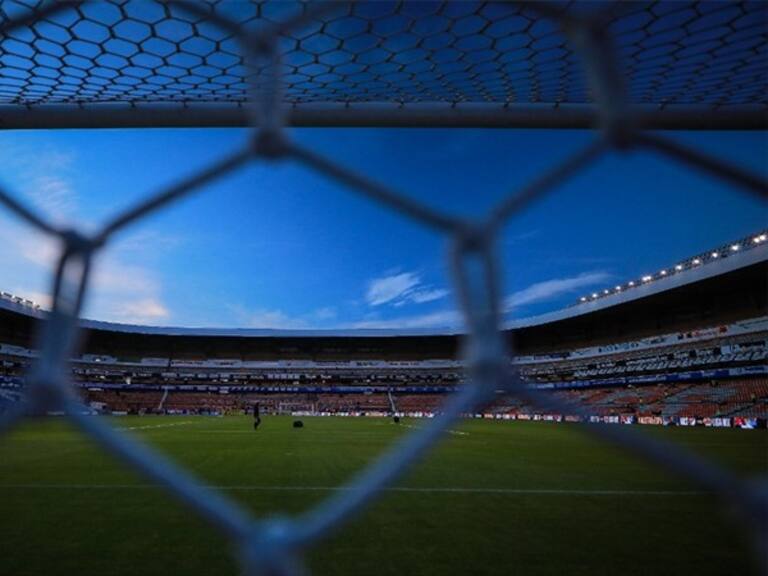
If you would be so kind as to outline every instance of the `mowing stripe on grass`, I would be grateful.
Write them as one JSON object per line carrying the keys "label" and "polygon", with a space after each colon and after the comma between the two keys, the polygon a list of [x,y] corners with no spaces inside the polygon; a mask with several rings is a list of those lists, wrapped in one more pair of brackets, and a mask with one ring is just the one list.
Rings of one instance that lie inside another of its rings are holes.
{"label": "mowing stripe on grass", "polygon": [[[497,488],[447,487],[390,487],[383,490],[390,492],[419,493],[447,493],[528,495],[567,495],[602,496],[696,496],[713,494],[705,491],[642,490],[586,489],[531,489]],[[33,490],[44,490],[48,489],[65,490],[112,490],[151,489],[160,488],[160,485],[148,484],[8,484],[0,486],[0,490],[26,489]],[[345,486],[275,486],[253,485],[206,485],[207,488],[221,490],[244,491],[346,491],[351,489]]]}

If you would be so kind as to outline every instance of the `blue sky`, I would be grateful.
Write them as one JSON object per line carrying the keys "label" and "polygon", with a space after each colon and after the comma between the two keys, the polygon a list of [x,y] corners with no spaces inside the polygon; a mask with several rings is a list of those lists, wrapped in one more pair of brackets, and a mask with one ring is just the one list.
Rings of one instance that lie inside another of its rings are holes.
{"label": "blue sky", "polygon": [[[255,163],[124,231],[98,260],[85,316],[109,321],[185,326],[285,328],[382,327],[439,328],[458,324],[448,276],[445,239],[292,162]],[[709,177],[649,152],[608,155],[509,222],[500,240],[505,296],[516,304],[509,316],[519,318],[563,308],[587,293],[651,273],[678,260],[764,228],[768,219],[766,204]],[[57,221],[72,223],[90,230],[128,205],[241,146],[249,133],[236,129],[174,130],[0,131],[0,184]],[[588,141],[587,131],[303,129],[290,132],[298,142],[440,209],[456,214],[478,215]],[[55,245],[1,211],[0,222],[0,288],[45,303]],[[742,133],[675,133],[670,136],[766,175],[768,138],[763,132]]]}

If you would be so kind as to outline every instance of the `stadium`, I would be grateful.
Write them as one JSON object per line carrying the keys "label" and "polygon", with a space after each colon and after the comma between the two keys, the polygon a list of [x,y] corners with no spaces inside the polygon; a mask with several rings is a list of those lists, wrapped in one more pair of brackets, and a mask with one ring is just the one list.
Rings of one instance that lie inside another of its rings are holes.
{"label": "stadium", "polygon": [[[43,2],[0,0],[0,258],[0,556],[0,575],[259,574],[276,576],[378,574],[768,574],[768,222],[766,168],[768,7],[762,2],[232,2],[175,1]],[[417,225],[447,241],[447,265],[428,265],[427,241]],[[603,157],[641,148],[675,165],[669,170],[647,159],[635,164]],[[348,188],[372,205],[371,212],[335,197],[336,188]],[[288,160],[333,182],[328,188],[283,167]],[[483,188],[509,179],[516,191],[485,198]],[[397,191],[412,178],[424,186],[422,196]],[[182,215],[155,220],[170,205]],[[400,219],[371,216],[386,207]],[[210,203],[188,197],[210,190]],[[148,221],[136,236],[117,236]]]}
{"label": "stadium", "polygon": [[[525,383],[577,403],[595,421],[688,426],[764,428],[768,417],[768,299],[768,243],[761,232],[685,260],[654,279],[637,278],[637,286],[616,286],[581,298],[576,305],[548,315],[521,320],[504,337],[516,351],[514,363]],[[457,334],[413,334],[406,331],[310,331],[169,329],[85,321],[81,356],[73,358],[72,379],[94,412],[117,415],[136,414],[250,414],[257,403],[265,414],[316,416],[434,417],[448,394],[467,384]],[[34,326],[45,314],[29,303],[4,292],[2,307],[3,388],[6,401],[13,401],[23,388],[24,376],[37,354],[33,349]],[[502,397],[472,416],[509,420],[580,421],[578,414],[540,412],[499,392]]]}

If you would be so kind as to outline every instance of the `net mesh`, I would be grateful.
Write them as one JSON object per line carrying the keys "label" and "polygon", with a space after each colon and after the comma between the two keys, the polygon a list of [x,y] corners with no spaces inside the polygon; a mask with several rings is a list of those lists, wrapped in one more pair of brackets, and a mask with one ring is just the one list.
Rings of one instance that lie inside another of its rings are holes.
{"label": "net mesh", "polygon": [[[62,248],[52,283],[52,305],[38,338],[39,357],[27,377],[26,397],[0,417],[0,435],[14,427],[28,414],[59,410],[93,440],[168,491],[229,537],[239,551],[244,574],[302,574],[304,553],[366,506],[429,450],[456,419],[494,400],[499,389],[547,411],[586,416],[578,405],[565,404],[522,384],[509,360],[511,353],[503,336],[495,240],[501,226],[523,208],[553,190],[612,149],[646,148],[728,182],[765,202],[768,186],[763,178],[658,134],[640,130],[636,121],[637,105],[705,104],[714,117],[727,107],[766,107],[765,6],[757,3],[530,4],[526,3],[360,3],[350,4],[136,2],[34,4],[3,2],[0,28],[2,100],[33,113],[42,103],[166,102],[225,101],[244,108],[255,129],[248,146],[195,172],[112,218],[94,235],[57,227],[6,190],[0,190],[0,203],[31,226],[60,240]],[[71,387],[68,361],[76,351],[78,318],[88,289],[92,257],[131,224],[251,162],[294,160],[449,238],[453,282],[467,328],[463,349],[469,382],[452,395],[436,417],[398,442],[335,494],[303,514],[290,518],[256,518],[224,495],[199,483],[190,473],[85,411]],[[510,196],[480,219],[470,219],[433,210],[354,170],[293,142],[286,128],[286,109],[302,102],[340,101],[352,104],[380,100],[399,103],[487,101],[504,107],[518,102],[593,103],[601,125],[591,143]],[[688,451],[621,426],[584,423],[590,432],[687,479],[721,498],[749,530],[759,551],[768,536],[768,492],[765,481],[747,482],[723,468]]]}
{"label": "net mesh", "polygon": [[[583,74],[583,57],[554,18],[541,18],[541,6],[507,2],[363,2],[342,4],[319,11],[300,1],[208,2],[193,13],[174,3],[112,0],[94,3],[68,2],[54,10],[47,4],[7,1],[0,4],[0,27],[6,31],[0,45],[0,104],[30,106],[53,103],[84,107],[98,103],[191,105],[201,103],[240,106],[247,103],[256,71],[247,64],[239,43],[239,32],[258,33],[274,25],[282,31],[274,46],[281,56],[283,101],[290,106],[336,103],[348,108],[371,102],[403,106],[481,104],[502,108],[523,104],[555,107],[588,104],[594,100]],[[768,106],[768,76],[765,71],[766,19],[764,2],[685,2],[556,3],[547,8],[553,17],[568,18],[590,16],[611,34],[616,57],[620,60],[629,103],[657,108],[684,107],[767,110]],[[218,18],[226,18],[231,27],[217,26]],[[27,26],[12,26],[17,19],[29,22]],[[302,25],[284,27],[285,22],[300,21]]]}

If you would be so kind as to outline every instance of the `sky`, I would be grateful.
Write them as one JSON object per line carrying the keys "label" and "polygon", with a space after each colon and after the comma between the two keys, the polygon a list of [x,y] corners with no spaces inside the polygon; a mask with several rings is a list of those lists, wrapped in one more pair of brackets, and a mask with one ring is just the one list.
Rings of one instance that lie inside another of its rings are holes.
{"label": "sky", "polygon": [[[462,327],[450,281],[447,239],[293,162],[259,160],[122,231],[98,257],[83,316],[97,320],[163,326],[276,328],[283,329],[384,328],[454,329]],[[608,154],[508,221],[498,240],[506,319],[524,318],[570,306],[585,294],[652,273],[686,258],[765,228],[768,220],[767,206],[736,188],[649,151]],[[130,205],[241,147],[250,134],[242,129],[0,131],[0,186],[56,222],[91,231]],[[297,142],[428,205],[463,217],[479,217],[500,201],[590,141],[591,133],[579,130],[359,129],[294,129],[288,135]],[[46,305],[57,244],[20,222],[0,206],[0,289]],[[757,132],[666,133],[673,138],[768,176],[768,135]]]}

